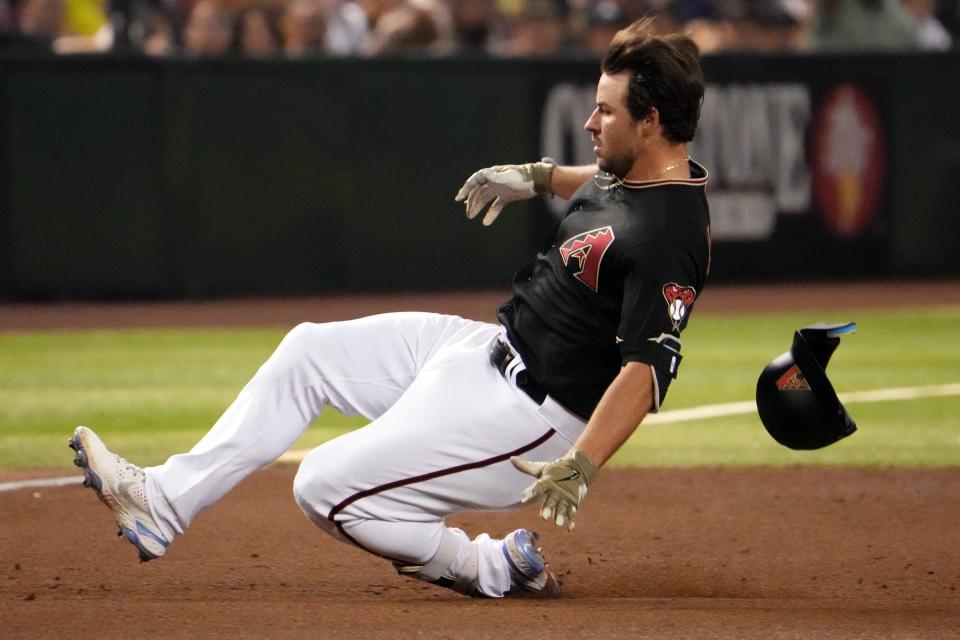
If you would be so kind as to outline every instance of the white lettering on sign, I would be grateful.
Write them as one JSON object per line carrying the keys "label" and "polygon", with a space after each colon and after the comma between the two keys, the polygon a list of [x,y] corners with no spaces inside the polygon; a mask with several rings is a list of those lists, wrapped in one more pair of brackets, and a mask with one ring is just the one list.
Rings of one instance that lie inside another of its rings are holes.
{"label": "white lettering on sign", "polygon": [[[712,172],[708,188],[714,240],[762,240],[773,234],[777,214],[800,214],[808,212],[811,196],[811,172],[805,156],[805,136],[811,117],[810,89],[801,83],[707,86],[697,134],[690,146],[691,155]],[[559,84],[552,88],[545,103],[541,129],[542,153],[563,163],[588,164],[595,162],[589,137],[582,129],[595,104],[595,87]],[[561,198],[546,201],[555,212],[562,212],[565,203]]]}
{"label": "white lettering on sign", "polygon": [[802,213],[808,209],[810,201],[810,170],[804,155],[804,139],[811,115],[809,88],[798,84],[770,84],[766,85],[751,85],[707,86],[697,135],[690,146],[691,152],[702,164],[710,169],[714,188],[721,190],[759,188],[771,194],[779,211],[783,213]]}

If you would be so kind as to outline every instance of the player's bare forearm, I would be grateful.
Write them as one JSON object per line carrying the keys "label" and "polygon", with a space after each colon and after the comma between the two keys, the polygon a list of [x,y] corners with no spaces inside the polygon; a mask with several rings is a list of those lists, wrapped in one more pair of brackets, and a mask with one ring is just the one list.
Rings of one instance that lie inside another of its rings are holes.
{"label": "player's bare forearm", "polygon": [[550,187],[552,192],[556,195],[562,198],[567,199],[584,183],[589,180],[597,173],[598,167],[595,165],[569,166],[556,166],[553,170]]}
{"label": "player's bare forearm", "polygon": [[652,373],[649,365],[641,362],[628,362],[607,389],[590,419],[585,429],[575,444],[575,448],[584,454],[598,467],[603,465],[621,446],[641,422],[653,405],[653,390]]}
{"label": "player's bare forearm", "polygon": [[571,450],[561,458],[549,462],[529,461],[515,457],[510,460],[518,470],[536,478],[535,482],[524,490],[520,497],[522,503],[526,503],[538,496],[544,496],[540,512],[541,517],[569,530],[574,529],[577,512],[590,484],[595,478],[601,465],[605,463],[633,432],[652,406],[653,383],[650,368],[646,363],[631,362],[624,367],[606,390],[585,429]]}

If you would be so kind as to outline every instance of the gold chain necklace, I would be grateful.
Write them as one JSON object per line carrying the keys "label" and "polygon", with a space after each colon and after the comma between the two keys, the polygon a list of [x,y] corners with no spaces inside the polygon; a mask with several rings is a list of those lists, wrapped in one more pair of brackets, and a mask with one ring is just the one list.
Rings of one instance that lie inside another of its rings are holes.
{"label": "gold chain necklace", "polygon": [[[599,172],[594,175],[594,184],[600,189],[604,191],[612,190],[624,184],[624,181],[618,177],[616,175],[604,172]],[[601,183],[601,180],[610,180],[606,183]]]}
{"label": "gold chain necklace", "polygon": [[[606,191],[614,189],[623,185],[626,181],[615,175],[604,172],[600,172],[594,176],[594,183],[600,189]],[[657,180],[668,172],[681,166],[685,163],[691,161],[691,156],[687,155],[681,160],[668,166],[652,179]],[[609,180],[609,182],[601,183],[601,180]]]}
{"label": "gold chain necklace", "polygon": [[657,175],[654,179],[657,179],[663,176],[670,171],[677,168],[690,161],[691,157],[688,155],[681,160],[667,167]]}

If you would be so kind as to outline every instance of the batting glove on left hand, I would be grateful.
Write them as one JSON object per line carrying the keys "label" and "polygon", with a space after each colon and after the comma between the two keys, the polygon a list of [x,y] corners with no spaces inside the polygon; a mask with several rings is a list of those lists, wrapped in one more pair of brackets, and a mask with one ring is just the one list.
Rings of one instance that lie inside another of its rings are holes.
{"label": "batting glove on left hand", "polygon": [[550,186],[554,164],[539,162],[516,165],[495,166],[479,170],[468,178],[455,197],[456,202],[465,201],[467,218],[472,219],[492,201],[491,205],[482,222],[484,226],[489,226],[496,220],[505,205],[513,201],[529,199],[540,193],[552,193]]}
{"label": "batting glove on left hand", "polygon": [[575,449],[571,449],[564,457],[550,462],[534,462],[512,456],[511,461],[518,470],[537,478],[536,482],[528,487],[521,495],[521,502],[526,504],[538,495],[544,495],[540,516],[545,520],[553,520],[557,526],[573,530],[575,526],[575,519],[578,508],[590,485],[600,471],[586,455]]}

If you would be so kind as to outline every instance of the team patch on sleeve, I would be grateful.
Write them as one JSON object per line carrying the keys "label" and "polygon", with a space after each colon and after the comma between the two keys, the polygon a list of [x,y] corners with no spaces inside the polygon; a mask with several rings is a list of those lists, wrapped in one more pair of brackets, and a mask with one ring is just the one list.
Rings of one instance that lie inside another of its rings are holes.
{"label": "team patch on sleeve", "polygon": [[666,301],[668,314],[671,320],[674,330],[679,330],[680,326],[696,296],[696,291],[694,287],[690,286],[682,286],[676,283],[671,282],[663,286],[662,291],[663,296]]}

